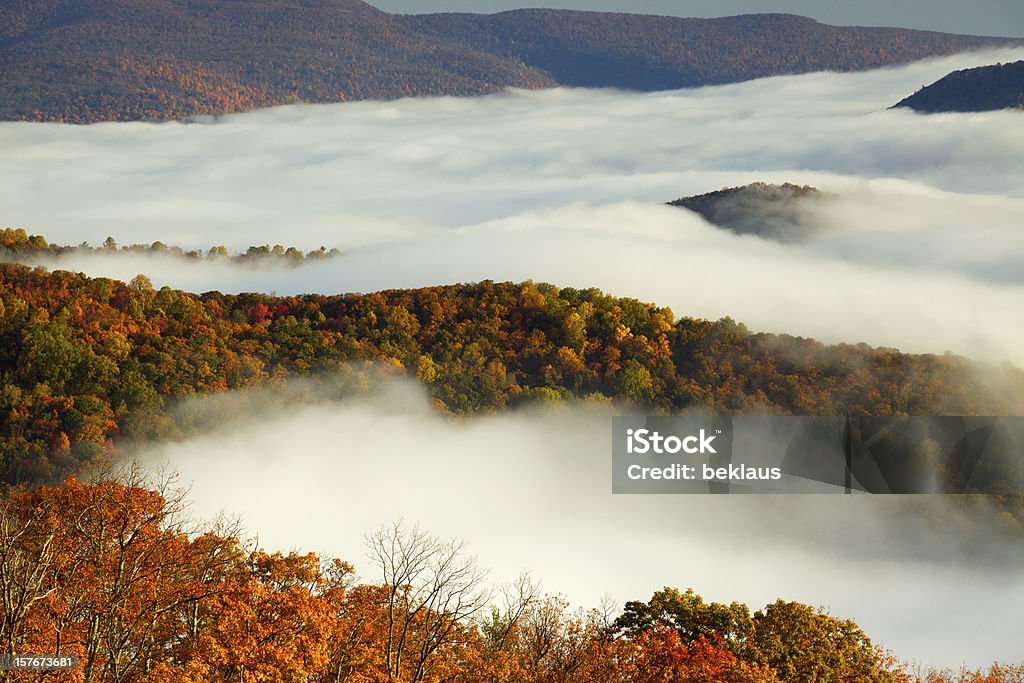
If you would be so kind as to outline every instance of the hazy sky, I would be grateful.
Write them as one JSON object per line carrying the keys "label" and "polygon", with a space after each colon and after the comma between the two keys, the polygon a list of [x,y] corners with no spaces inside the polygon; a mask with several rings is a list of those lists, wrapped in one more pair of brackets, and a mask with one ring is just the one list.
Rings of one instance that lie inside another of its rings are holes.
{"label": "hazy sky", "polygon": [[882,0],[753,0],[370,0],[370,4],[390,12],[415,13],[442,11],[494,12],[525,7],[548,7],[608,11],[616,11],[702,17],[723,16],[747,13],[782,12],[809,16],[826,23],[842,25],[893,26],[982,35],[1024,36],[1024,1],[1020,0]]}

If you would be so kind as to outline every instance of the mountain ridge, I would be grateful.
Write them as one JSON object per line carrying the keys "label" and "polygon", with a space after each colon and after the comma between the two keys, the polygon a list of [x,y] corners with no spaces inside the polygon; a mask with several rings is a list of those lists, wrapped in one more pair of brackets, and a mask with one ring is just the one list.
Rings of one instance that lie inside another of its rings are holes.
{"label": "mountain ridge", "polygon": [[[663,412],[874,416],[897,415],[1010,415],[1024,410],[1024,371],[1007,364],[997,368],[952,355],[910,354],[860,343],[827,345],[805,337],[755,332],[729,318],[712,321],[677,315],[669,308],[603,292],[531,282],[481,282],[353,294],[284,296],[255,293],[227,295],[214,291],[198,294],[163,286],[158,291],[144,274],[126,282],[16,263],[0,264],[0,482],[51,481],[94,459],[113,455],[121,445],[182,437],[195,425],[176,423],[171,407],[177,398],[273,384],[291,377],[318,383],[368,362],[419,382],[440,412],[457,415],[489,414],[517,405],[571,401],[617,402]],[[8,231],[15,260],[25,260],[45,244],[18,231]]]}
{"label": "mountain ridge", "polygon": [[796,15],[774,14],[702,19],[549,9],[516,10],[490,15],[458,14],[403,15],[386,13],[360,0],[48,0],[34,3],[12,0],[0,8],[0,119],[86,123],[110,120],[163,120],[236,112],[295,102],[328,102],[420,96],[488,94],[511,87],[533,89],[560,86],[613,87],[647,91],[733,82],[753,78],[826,69],[844,71],[871,68],[980,48],[1024,44],[1021,39],[966,36],[900,29],[833,27]]}
{"label": "mountain ridge", "polygon": [[[562,85],[589,87],[620,87],[633,90],[655,90],[718,84],[769,76],[821,70],[856,70],[915,60],[931,50],[924,47],[931,40],[933,49],[952,49],[951,38],[965,39],[974,46],[986,44],[988,38],[908,29],[830,26],[804,16],[782,13],[747,14],[714,18],[687,18],[631,13],[595,12],[536,8],[506,11],[494,14],[444,13],[399,16],[409,26],[444,39],[518,58],[547,71]],[[536,52],[554,44],[557,50],[556,58],[579,57],[566,60],[568,67],[579,66],[579,71],[565,70],[566,63],[556,61],[552,69],[552,55]],[[601,73],[600,67],[618,63],[635,70],[630,75]],[[710,47],[723,51],[702,62],[700,52]],[[722,53],[733,58],[721,65]],[[1020,41],[996,38],[1011,43]]]}

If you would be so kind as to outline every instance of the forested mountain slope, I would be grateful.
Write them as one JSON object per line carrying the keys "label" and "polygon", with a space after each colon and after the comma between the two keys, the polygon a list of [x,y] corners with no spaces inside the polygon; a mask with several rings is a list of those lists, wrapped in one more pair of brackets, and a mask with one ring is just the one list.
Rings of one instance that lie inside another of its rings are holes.
{"label": "forested mountain slope", "polygon": [[45,0],[41,2],[4,3],[0,25],[0,115],[4,118],[81,121],[179,118],[194,114],[238,111],[296,101],[332,102],[359,99],[449,94],[464,95],[484,93],[508,86],[531,88],[555,85],[546,75],[508,59],[441,42],[406,29],[392,17],[358,0],[299,0],[287,3],[274,0]]}
{"label": "forested mountain slope", "polygon": [[806,18],[783,15],[755,15],[712,20],[553,10],[531,10],[489,15],[446,14],[421,16],[391,15],[356,0],[12,0],[0,5],[0,118],[76,122],[174,118],[239,111],[289,102],[330,102],[428,95],[468,95],[494,92],[508,87],[541,88],[562,85],[607,86],[646,90],[721,83],[771,75],[827,69],[846,70],[863,69],[966,50],[1008,44],[1008,39],[962,36],[898,29],[828,27]]}
{"label": "forested mountain slope", "polygon": [[143,275],[128,283],[15,264],[0,264],[0,477],[8,482],[52,480],[113,449],[120,442],[185,436],[189,427],[173,422],[172,401],[199,393],[223,392],[303,376],[324,379],[366,360],[421,381],[442,411],[465,414],[493,411],[524,402],[580,399],[625,401],[655,410],[857,415],[1020,414],[1024,407],[1024,372],[1015,368],[987,368],[955,356],[912,355],[860,345],[827,346],[813,340],[752,332],[728,318],[716,322],[675,316],[671,309],[589,290],[530,283],[479,283],[362,294],[279,297],[262,294],[192,294],[167,288],[155,290]]}

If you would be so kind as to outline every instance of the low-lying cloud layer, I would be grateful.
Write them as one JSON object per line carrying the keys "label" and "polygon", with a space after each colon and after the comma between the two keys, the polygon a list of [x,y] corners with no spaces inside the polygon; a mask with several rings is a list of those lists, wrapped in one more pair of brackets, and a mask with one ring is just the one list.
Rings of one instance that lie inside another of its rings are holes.
{"label": "low-lying cloud layer", "polygon": [[[223,243],[233,250],[264,242],[341,248],[346,255],[322,264],[277,272],[166,260],[79,254],[47,265],[126,279],[144,271],[157,283],[197,291],[343,292],[480,280],[543,280],[566,286],[595,287],[672,306],[677,314],[716,318],[729,314],[756,329],[941,353],[947,350],[996,361],[1023,362],[1024,239],[1024,118],[1015,112],[923,116],[885,107],[952,69],[1024,56],[1020,50],[960,56],[867,73],[802,75],[694,90],[647,94],[562,89],[467,99],[452,98],[283,107],[189,124],[100,124],[86,127],[0,123],[1,220],[60,242],[163,242],[197,249]],[[843,196],[812,216],[821,226],[813,240],[788,246],[724,233],[686,211],[658,206],[669,199],[755,181],[808,183]]]}
{"label": "low-lying cloud layer", "polygon": [[[670,306],[676,314],[715,319],[729,315],[756,330],[813,336],[827,342],[866,342],[914,352],[954,352],[989,361],[1024,363],[1024,282],[1020,268],[1024,247],[1014,214],[1024,215],[1024,200],[930,195],[918,212],[900,210],[907,196],[867,189],[831,206],[821,220],[830,223],[815,239],[795,246],[718,230],[688,210],[632,202],[601,206],[578,204],[522,214],[481,224],[356,250],[330,260],[297,268],[245,268],[168,258],[79,254],[49,265],[127,280],[143,271],[156,282],[198,291],[272,291],[278,293],[370,291],[489,279],[498,281],[531,279],[578,287],[600,286],[607,292]],[[982,227],[965,227],[972,211],[988,220]],[[994,204],[990,211],[972,205]]]}
{"label": "low-lying cloud layer", "polygon": [[[605,593],[617,600],[644,599],[665,585],[693,588],[710,600],[743,601],[757,608],[780,597],[828,607],[835,615],[856,620],[875,641],[891,648],[902,657],[940,666],[980,665],[1019,657],[1019,634],[1024,626],[1024,579],[1018,569],[1023,558],[1021,548],[975,527],[948,498],[925,496],[615,496],[611,494],[611,408],[590,406],[455,421],[433,414],[422,391],[409,383],[392,380],[359,397],[280,410],[280,396],[241,402],[254,418],[185,442],[154,447],[141,456],[150,465],[169,463],[191,487],[192,512],[208,519],[220,511],[239,514],[264,547],[321,551],[354,562],[369,581],[375,579],[362,542],[363,535],[401,516],[437,535],[463,538],[497,582],[509,580],[525,568],[543,582],[544,590],[563,593],[580,606],[596,606]],[[198,409],[230,412],[232,397],[221,398]]]}

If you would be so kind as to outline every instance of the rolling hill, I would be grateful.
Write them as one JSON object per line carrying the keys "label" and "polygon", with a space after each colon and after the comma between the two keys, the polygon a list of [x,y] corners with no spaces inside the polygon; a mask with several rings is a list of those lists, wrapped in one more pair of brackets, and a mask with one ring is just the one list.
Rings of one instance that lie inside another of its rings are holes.
{"label": "rolling hill", "polygon": [[157,120],[240,111],[290,102],[330,102],[429,95],[469,95],[495,92],[508,87],[604,86],[644,90],[686,87],[826,69],[856,70],[1021,41],[883,28],[838,28],[790,15],[755,15],[708,20],[593,12],[526,10],[490,15],[448,14],[393,16],[358,0],[11,0],[0,5],[0,119],[86,122],[108,120]]}
{"label": "rolling hill", "polygon": [[[727,317],[716,322],[676,316],[670,309],[589,289],[560,288],[549,284],[492,282],[332,296],[299,296],[194,294],[165,287],[156,290],[144,275],[128,283],[13,263],[0,263],[0,482],[39,482],[59,479],[84,463],[115,453],[118,444],[182,438],[202,425],[171,410],[178,399],[279,383],[291,377],[327,384],[358,374],[364,363],[420,382],[441,412],[462,415],[493,413],[515,405],[573,400],[616,401],[668,413],[692,410],[729,414],[872,415],[1004,415],[1024,411],[1024,373],[1018,368],[983,366],[955,356],[916,355],[859,344],[825,345],[810,339],[754,333]],[[14,230],[7,257],[26,261],[42,242]]]}

